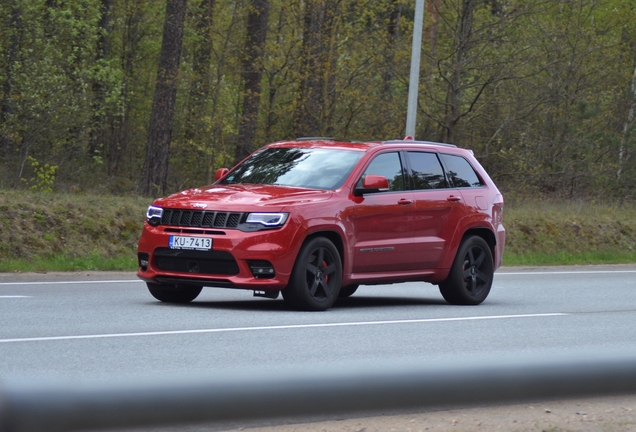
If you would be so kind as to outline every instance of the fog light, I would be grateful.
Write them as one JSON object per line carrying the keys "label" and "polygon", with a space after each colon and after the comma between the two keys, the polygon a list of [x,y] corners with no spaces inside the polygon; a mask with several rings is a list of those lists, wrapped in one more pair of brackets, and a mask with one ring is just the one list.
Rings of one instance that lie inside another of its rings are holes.
{"label": "fog light", "polygon": [[275,276],[275,272],[273,266],[270,262],[262,260],[254,261],[247,261],[253,276],[256,278],[272,278]]}
{"label": "fog light", "polygon": [[139,266],[142,271],[146,271],[148,267],[149,263],[149,254],[145,253],[138,253],[138,262]]}

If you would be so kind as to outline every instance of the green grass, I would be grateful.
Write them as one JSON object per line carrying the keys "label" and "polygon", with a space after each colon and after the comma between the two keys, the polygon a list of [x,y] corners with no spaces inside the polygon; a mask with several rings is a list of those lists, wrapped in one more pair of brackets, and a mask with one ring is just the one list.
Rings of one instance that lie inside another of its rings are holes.
{"label": "green grass", "polygon": [[611,252],[593,251],[595,252],[586,252],[572,253],[560,252],[551,254],[538,252],[522,254],[508,253],[504,253],[504,266],[544,266],[567,265],[617,264],[621,264],[636,263],[636,253]]}
{"label": "green grass", "polygon": [[[136,247],[142,228],[146,209],[151,200],[147,198],[41,193],[21,191],[0,190],[0,272],[116,270],[136,271]],[[507,233],[504,266],[597,264],[636,263],[636,205],[581,202],[509,201],[505,205],[504,220]]]}
{"label": "green grass", "polygon": [[7,190],[0,190],[0,272],[104,270],[136,270],[136,246],[141,233],[146,209],[151,200],[147,198],[41,193]]}
{"label": "green grass", "polygon": [[504,256],[504,265],[516,266],[521,265],[556,265],[636,263],[636,205],[617,205],[602,203],[576,202],[555,203],[540,201],[526,201],[505,206],[504,223],[507,232],[506,249]]}
{"label": "green grass", "polygon": [[19,259],[8,259],[0,261],[0,272],[38,272],[61,271],[137,271],[136,255],[129,255],[106,258],[98,255],[91,255],[87,257],[70,257],[64,254],[55,256],[49,257],[37,257],[31,260]]}

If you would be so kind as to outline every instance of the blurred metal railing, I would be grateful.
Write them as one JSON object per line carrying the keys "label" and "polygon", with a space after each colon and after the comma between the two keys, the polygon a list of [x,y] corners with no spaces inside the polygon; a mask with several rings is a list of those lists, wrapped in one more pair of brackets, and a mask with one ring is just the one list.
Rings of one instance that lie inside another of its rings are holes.
{"label": "blurred metal railing", "polygon": [[632,393],[636,395],[636,354],[617,356],[591,356],[519,361],[482,359],[466,364],[405,364],[317,371],[313,370],[269,374],[253,372],[234,377],[196,378],[160,382],[108,383],[50,383],[4,380],[0,386],[0,432],[66,431],[211,422],[243,421],[279,417],[322,415],[378,410],[448,406],[472,406],[489,403]]}

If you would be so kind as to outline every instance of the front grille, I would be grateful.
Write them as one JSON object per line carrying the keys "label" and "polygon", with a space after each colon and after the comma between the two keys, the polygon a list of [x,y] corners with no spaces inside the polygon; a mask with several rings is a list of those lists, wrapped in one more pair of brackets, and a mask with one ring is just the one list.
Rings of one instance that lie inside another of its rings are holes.
{"label": "front grille", "polygon": [[188,210],[172,209],[164,209],[161,221],[162,225],[194,227],[205,227],[224,228],[228,229],[237,228],[243,218],[244,213],[223,212],[211,211]]}
{"label": "front grille", "polygon": [[230,253],[222,251],[202,251],[180,250],[174,250],[166,248],[157,248],[154,254],[154,264],[160,270],[174,272],[196,274],[209,274],[230,276],[239,274],[239,268],[237,263]]}

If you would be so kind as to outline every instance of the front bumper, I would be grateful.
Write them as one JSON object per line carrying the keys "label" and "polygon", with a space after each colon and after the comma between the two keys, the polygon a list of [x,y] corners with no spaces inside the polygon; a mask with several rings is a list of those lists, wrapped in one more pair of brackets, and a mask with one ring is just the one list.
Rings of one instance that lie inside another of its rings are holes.
{"label": "front bumper", "polygon": [[[188,284],[202,286],[237,288],[255,290],[281,290],[287,286],[299,247],[302,242],[296,239],[297,227],[289,220],[281,229],[253,232],[245,232],[238,230],[195,230],[161,225],[156,227],[150,226],[146,221],[138,248],[139,271],[136,275],[144,281],[167,284]],[[169,240],[171,235],[183,235],[212,238],[212,249],[208,251],[170,249]]]}

